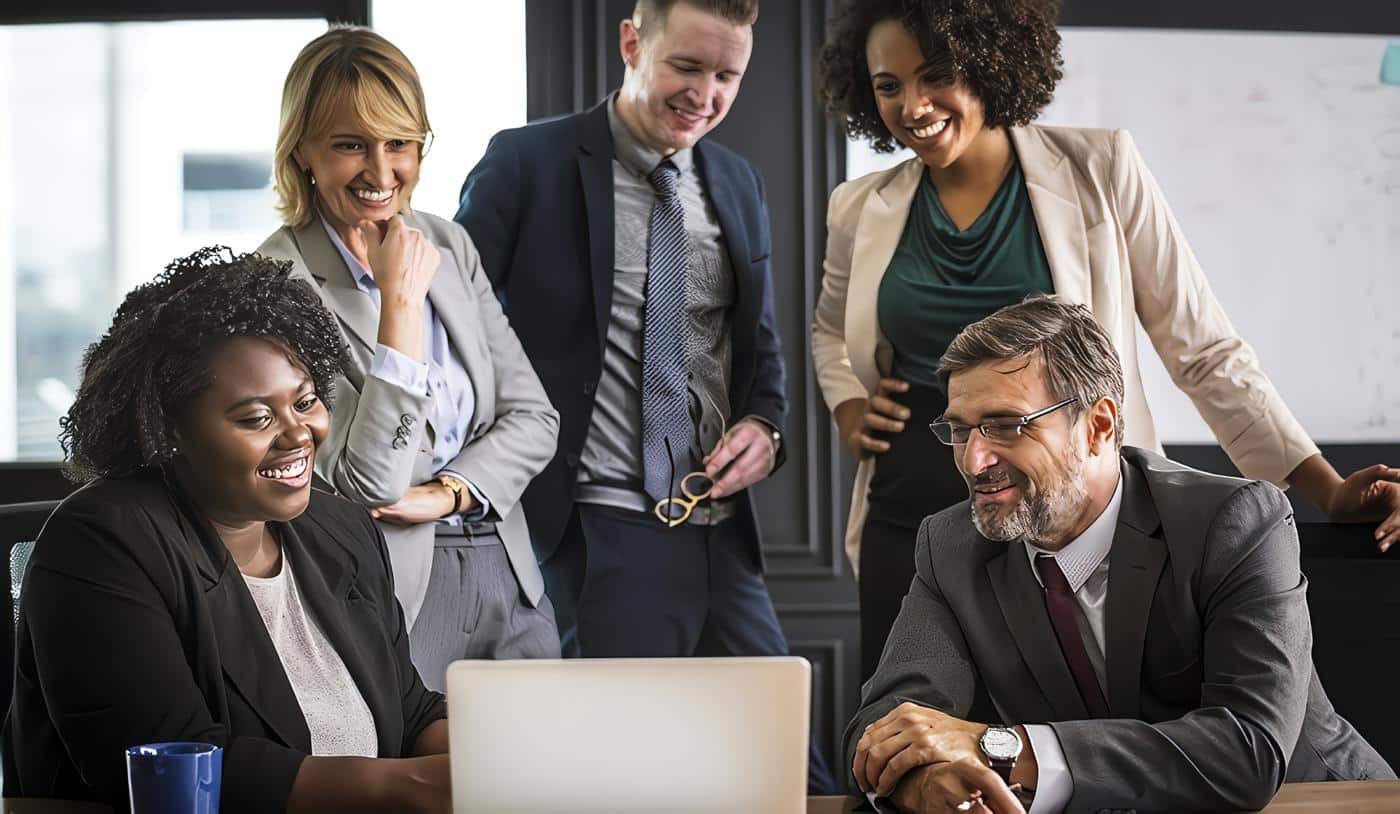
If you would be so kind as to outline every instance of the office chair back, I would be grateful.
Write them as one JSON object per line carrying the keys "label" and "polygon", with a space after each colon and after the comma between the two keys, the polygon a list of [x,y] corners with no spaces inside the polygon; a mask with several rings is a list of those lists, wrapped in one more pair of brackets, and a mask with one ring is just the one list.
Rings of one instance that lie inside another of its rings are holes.
{"label": "office chair back", "polygon": [[0,703],[7,709],[11,698],[14,666],[15,624],[17,616],[21,584],[34,543],[44,523],[60,501],[52,500],[0,505],[0,544],[4,545],[6,556],[0,556],[0,562],[7,571],[6,578],[12,602],[11,613],[3,614],[5,632],[3,672],[0,676]]}
{"label": "office chair back", "polygon": [[1400,559],[1395,551],[1380,555],[1371,536],[1373,524],[1345,525],[1303,522],[1298,524],[1301,547],[1301,567],[1309,582],[1308,601],[1313,633],[1313,659],[1318,676],[1335,708],[1394,767],[1400,768],[1400,706],[1393,702],[1395,676],[1400,673],[1400,629],[1391,622],[1400,617]]}

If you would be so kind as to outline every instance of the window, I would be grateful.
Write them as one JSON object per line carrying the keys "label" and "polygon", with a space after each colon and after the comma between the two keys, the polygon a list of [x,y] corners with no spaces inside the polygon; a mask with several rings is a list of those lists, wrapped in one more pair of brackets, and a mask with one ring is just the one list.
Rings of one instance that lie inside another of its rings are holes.
{"label": "window", "polygon": [[[0,460],[59,460],[58,421],[74,398],[83,351],[106,328],[116,305],[132,287],[149,279],[175,257],[212,243],[250,251],[279,226],[270,183],[283,79],[300,47],[327,29],[323,18],[0,26],[0,167],[6,182],[0,190]],[[455,214],[457,191],[494,131],[525,122],[525,3],[429,3],[424,0],[402,0],[375,10],[376,27],[404,50],[422,74],[435,136],[414,201],[416,207],[448,218]]]}

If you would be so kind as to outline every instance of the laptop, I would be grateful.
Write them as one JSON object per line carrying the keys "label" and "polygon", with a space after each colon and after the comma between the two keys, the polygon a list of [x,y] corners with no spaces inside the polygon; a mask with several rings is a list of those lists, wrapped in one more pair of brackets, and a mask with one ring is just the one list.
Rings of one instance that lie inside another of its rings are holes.
{"label": "laptop", "polygon": [[610,659],[507,661],[456,661],[446,671],[453,807],[455,814],[584,814],[759,812],[763,814],[805,814],[810,704],[810,664],[800,657],[764,658]]}

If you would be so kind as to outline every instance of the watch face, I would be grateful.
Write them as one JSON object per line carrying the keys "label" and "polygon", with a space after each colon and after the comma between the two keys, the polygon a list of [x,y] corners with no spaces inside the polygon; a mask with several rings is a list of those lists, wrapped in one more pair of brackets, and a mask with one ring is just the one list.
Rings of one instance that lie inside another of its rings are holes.
{"label": "watch face", "polygon": [[993,727],[988,729],[981,739],[980,744],[982,749],[989,757],[999,759],[1013,759],[1018,756],[1022,748],[1021,740],[1014,730],[1003,728]]}

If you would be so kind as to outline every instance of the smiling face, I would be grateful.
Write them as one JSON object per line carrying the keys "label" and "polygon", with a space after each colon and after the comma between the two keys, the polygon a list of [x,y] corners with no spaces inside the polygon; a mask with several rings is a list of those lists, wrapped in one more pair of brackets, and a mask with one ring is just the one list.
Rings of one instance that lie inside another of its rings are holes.
{"label": "smiling face", "polygon": [[289,521],[307,508],[315,449],[325,440],[330,424],[328,409],[316,394],[311,377],[282,344],[262,337],[233,337],[221,343],[211,352],[208,362],[209,386],[184,409],[175,425],[180,454],[176,464],[177,475],[198,504],[217,525],[236,527],[263,521]]}
{"label": "smiling face", "polygon": [[382,223],[409,207],[409,200],[419,178],[422,142],[403,139],[376,139],[357,115],[352,100],[346,97],[336,107],[324,132],[307,137],[294,153],[298,164],[313,177],[318,209],[344,238],[355,224],[365,220]]}
{"label": "smiling face", "polygon": [[[1003,541],[1023,541],[1056,550],[1087,528],[1103,507],[1090,497],[1091,487],[1087,473],[1091,450],[1085,416],[1076,417],[1072,409],[1063,409],[1033,421],[1010,443],[995,443],[974,429],[966,444],[954,445],[954,460],[970,488],[974,525],[986,538]],[[974,426],[990,419],[1014,418],[1030,414],[1061,401],[1046,386],[1043,361],[1038,357],[986,363],[953,374],[949,379],[947,420]]]}
{"label": "smiling face", "polygon": [[902,22],[884,19],[873,26],[867,38],[866,55],[871,85],[882,122],[898,142],[911,150],[930,168],[948,168],[964,155],[985,132],[984,109],[981,101],[953,71],[949,53],[925,55],[914,35]]}
{"label": "smiling face", "polygon": [[639,31],[632,19],[622,21],[619,42],[626,69],[616,108],[625,125],[643,145],[664,156],[691,147],[723,120],[736,96],[752,50],[752,26],[735,24],[724,18],[679,2],[660,20],[659,31]]}

